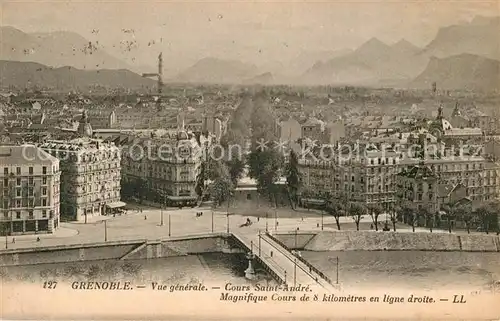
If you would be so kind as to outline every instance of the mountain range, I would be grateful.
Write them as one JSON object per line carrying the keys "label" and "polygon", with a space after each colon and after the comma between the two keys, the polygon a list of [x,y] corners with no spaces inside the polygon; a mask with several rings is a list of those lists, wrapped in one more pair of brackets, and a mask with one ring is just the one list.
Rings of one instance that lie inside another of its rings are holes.
{"label": "mountain range", "polygon": [[[440,28],[432,41],[422,49],[404,39],[392,44],[387,44],[374,37],[355,49],[314,51],[304,50],[294,60],[271,62],[259,67],[242,61],[208,57],[204,58],[165,82],[197,83],[270,84],[284,83],[291,84],[319,84],[412,87],[421,87],[435,81],[451,88],[499,88],[494,78],[499,75],[495,67],[500,58],[500,17],[477,17],[469,22]],[[0,27],[0,49],[3,73],[16,74],[12,68],[16,66],[21,69],[17,74],[22,75],[21,79],[30,79],[31,83],[42,84],[46,82],[52,86],[58,83],[59,79],[69,79],[77,75],[83,77],[81,83],[86,84],[93,78],[101,84],[109,80],[109,85],[119,83],[120,77],[126,75],[126,82],[135,88],[152,83],[127,70],[140,71],[107,53],[99,46],[72,32],[26,33],[11,27]],[[31,64],[24,66],[7,64],[7,60],[12,61],[40,63],[45,66],[35,66]],[[15,79],[8,79],[5,75],[1,75],[2,83],[20,83]],[[450,79],[445,77],[458,77],[471,76],[460,79]],[[487,73],[480,79],[478,72]],[[78,80],[73,80],[69,83],[78,84]],[[115,69],[118,76],[112,75]],[[64,69],[67,65],[74,68]],[[89,73],[83,71],[95,71]]]}
{"label": "mountain range", "polygon": [[432,57],[425,71],[418,76],[410,83],[408,87],[421,89],[430,88],[434,81],[440,88],[446,90],[459,88],[463,89],[478,91],[488,91],[500,88],[500,61],[470,54],[462,54],[443,58]]}
{"label": "mountain range", "polygon": [[36,62],[47,66],[56,67],[71,66],[80,69],[94,70],[101,69],[128,69],[132,70],[133,68],[121,60],[114,57],[103,50],[98,43],[93,43],[76,33],[65,31],[59,31],[47,33],[27,33],[12,27],[7,26],[5,27],[0,27],[0,51],[1,55],[0,59],[4,60]]}
{"label": "mountain range", "polygon": [[151,88],[155,86],[156,82],[151,79],[144,78],[137,74],[125,69],[111,70],[107,69],[93,70],[83,70],[68,66],[56,68],[49,67],[38,63],[10,61],[0,60],[0,87],[16,86],[20,88],[31,87],[45,87],[63,90],[83,89],[88,90],[100,86],[110,88],[128,88],[132,89]]}
{"label": "mountain range", "polygon": [[321,84],[325,83],[332,84],[370,84],[378,82],[381,79],[405,79],[419,73],[426,67],[421,65],[424,58],[417,54],[422,50],[405,40],[402,40],[393,45],[388,45],[373,37],[351,53],[322,62],[318,62],[305,72],[302,79],[306,83]]}
{"label": "mountain range", "polygon": [[235,60],[227,60],[209,57],[202,59],[170,80],[172,81],[184,83],[184,82],[193,83],[217,83],[222,84],[241,83],[243,80],[254,77],[258,75],[258,68],[252,64],[248,64]]}

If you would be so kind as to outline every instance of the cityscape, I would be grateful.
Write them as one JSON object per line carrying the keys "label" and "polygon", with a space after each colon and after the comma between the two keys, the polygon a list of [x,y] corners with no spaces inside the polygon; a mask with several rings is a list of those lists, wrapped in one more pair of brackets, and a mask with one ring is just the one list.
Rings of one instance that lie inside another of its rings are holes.
{"label": "cityscape", "polygon": [[[498,293],[500,289],[500,85],[499,17],[482,15],[479,6],[467,22],[457,21],[435,27],[435,37],[393,42],[375,33],[344,49],[333,48],[302,53],[300,61],[284,55],[281,64],[266,58],[252,61],[243,49],[240,58],[217,56],[217,48],[196,60],[190,52],[176,62],[168,35],[145,42],[138,28],[115,28],[123,37],[116,46],[97,36],[107,31],[95,27],[82,37],[73,29],[35,32],[23,19],[0,27],[0,238],[5,242],[0,253],[2,281],[34,282],[54,279],[74,282],[123,282],[123,274],[158,289],[185,282],[192,290],[202,283],[222,284],[221,301],[266,301],[264,297],[243,291],[296,290],[298,285],[327,293],[341,293],[347,289],[384,287],[432,290],[443,287]],[[211,24],[232,21],[228,12],[207,17]],[[271,301],[296,301],[294,297],[274,294]],[[334,301],[335,294],[325,294],[324,301]],[[282,47],[293,46],[291,37]]]}

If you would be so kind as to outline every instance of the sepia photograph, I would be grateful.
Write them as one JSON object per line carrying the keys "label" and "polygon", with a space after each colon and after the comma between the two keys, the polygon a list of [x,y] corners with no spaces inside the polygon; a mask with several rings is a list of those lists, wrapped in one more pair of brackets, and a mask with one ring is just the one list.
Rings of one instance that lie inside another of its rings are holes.
{"label": "sepia photograph", "polygon": [[463,0],[267,1],[53,0],[29,1],[0,0],[0,320],[500,320],[500,1]]}

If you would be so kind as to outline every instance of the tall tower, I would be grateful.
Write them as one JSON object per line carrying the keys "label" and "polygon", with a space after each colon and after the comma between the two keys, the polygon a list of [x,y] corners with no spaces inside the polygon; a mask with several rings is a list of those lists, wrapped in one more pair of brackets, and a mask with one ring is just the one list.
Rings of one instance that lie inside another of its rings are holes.
{"label": "tall tower", "polygon": [[158,98],[156,102],[157,110],[161,110],[161,100],[162,96],[163,80],[163,62],[162,53],[161,51],[158,57],[158,72],[156,73],[146,73],[142,74],[143,77],[152,78],[157,78],[157,86]]}

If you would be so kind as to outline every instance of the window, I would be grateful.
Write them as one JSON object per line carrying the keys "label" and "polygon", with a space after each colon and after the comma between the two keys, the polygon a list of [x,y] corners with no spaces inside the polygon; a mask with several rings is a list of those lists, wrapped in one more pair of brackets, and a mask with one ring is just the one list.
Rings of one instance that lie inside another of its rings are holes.
{"label": "window", "polygon": [[47,174],[47,168],[48,167],[44,166],[42,168],[42,174],[45,174],[43,175]]}
{"label": "window", "polygon": [[28,214],[28,218],[31,219],[33,219],[33,212],[31,209]]}
{"label": "window", "polygon": [[20,188],[16,188],[16,196],[19,197],[21,196],[21,189]]}
{"label": "window", "polygon": [[8,175],[9,174],[8,167],[4,167],[4,175]]}
{"label": "window", "polygon": [[22,212],[18,211],[16,213],[16,219],[20,219],[21,217],[21,213]]}
{"label": "window", "polygon": [[28,202],[28,207],[34,207],[34,200],[32,199],[31,198]]}
{"label": "window", "polygon": [[47,211],[46,210],[42,210],[42,217],[45,218],[47,217]]}
{"label": "window", "polygon": [[33,173],[33,167],[29,167],[29,174],[32,175]]}
{"label": "window", "polygon": [[45,199],[42,199],[42,206],[47,206],[47,199],[43,198]]}
{"label": "window", "polygon": [[34,184],[34,180],[33,177],[29,177],[28,179],[28,183],[29,185],[33,185]]}
{"label": "window", "polygon": [[9,204],[8,200],[4,200],[3,204],[3,208],[6,209],[10,208],[9,207]]}
{"label": "window", "polygon": [[16,208],[20,208],[21,206],[21,200],[16,200]]}
{"label": "window", "polygon": [[42,185],[46,185],[47,183],[47,177],[43,177],[42,180]]}
{"label": "window", "polygon": [[4,178],[3,184],[5,188],[6,187],[8,186],[8,178]]}
{"label": "window", "polygon": [[16,181],[16,186],[20,186],[21,184],[21,178],[17,178]]}
{"label": "window", "polygon": [[29,187],[28,190],[28,196],[33,196],[34,195],[34,191],[33,187]]}
{"label": "window", "polygon": [[48,188],[44,187],[42,189],[42,195],[47,195],[47,189]]}

